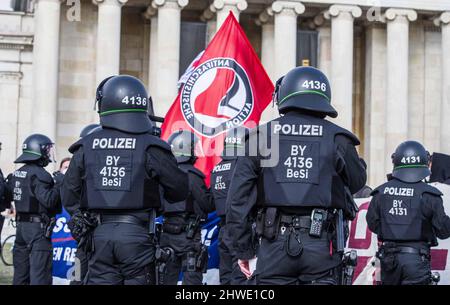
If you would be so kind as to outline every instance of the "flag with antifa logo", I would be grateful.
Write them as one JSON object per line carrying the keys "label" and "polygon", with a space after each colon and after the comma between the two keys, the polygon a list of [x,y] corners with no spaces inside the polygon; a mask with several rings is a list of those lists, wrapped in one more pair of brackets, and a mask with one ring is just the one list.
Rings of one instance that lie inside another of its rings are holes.
{"label": "flag with antifa logo", "polygon": [[220,157],[223,147],[223,140],[227,130],[240,126],[254,127],[258,124],[262,112],[270,102],[274,87],[255,52],[238,22],[231,12],[226,20],[201,56],[194,64],[177,97],[166,115],[162,129],[162,138],[167,140],[172,133],[180,129],[191,130],[199,137],[202,146],[196,151],[200,155],[195,165],[207,176],[207,184],[211,169],[220,161]]}

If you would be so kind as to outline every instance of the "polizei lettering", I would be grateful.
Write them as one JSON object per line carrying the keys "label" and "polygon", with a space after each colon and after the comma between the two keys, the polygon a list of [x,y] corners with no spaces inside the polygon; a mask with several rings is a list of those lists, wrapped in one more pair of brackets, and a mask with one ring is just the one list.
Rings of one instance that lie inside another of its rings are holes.
{"label": "polizei lettering", "polygon": [[13,176],[17,178],[21,178],[25,179],[27,175],[27,171],[14,171],[13,174]]}
{"label": "polizei lettering", "polygon": [[390,187],[385,187],[384,192],[384,194],[394,195],[398,196],[402,196],[413,197],[414,195],[414,189],[412,188],[408,188]]}
{"label": "polizei lettering", "polygon": [[134,138],[96,138],[95,140],[94,138],[92,145],[92,149],[135,149],[136,143],[136,139]]}
{"label": "polizei lettering", "polygon": [[282,125],[278,124],[274,126],[274,134],[294,135],[301,136],[322,136],[323,134],[323,126],[319,125],[313,125],[291,124],[284,124]]}
{"label": "polizei lettering", "polygon": [[226,164],[221,164],[214,167],[213,172],[214,173],[218,172],[227,171],[231,169],[231,163],[224,163]]}

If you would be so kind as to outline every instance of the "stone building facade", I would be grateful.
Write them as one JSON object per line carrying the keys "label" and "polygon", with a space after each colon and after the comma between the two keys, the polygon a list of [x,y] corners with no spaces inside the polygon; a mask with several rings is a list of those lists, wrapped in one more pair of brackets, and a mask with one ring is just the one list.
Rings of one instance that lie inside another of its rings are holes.
{"label": "stone building facade", "polygon": [[[450,128],[445,125],[450,111],[450,0],[292,0],[288,1],[258,0],[13,0],[11,6],[17,10],[0,10],[0,141],[3,149],[0,158],[0,166],[5,173],[14,168],[12,162],[21,148],[21,143],[28,134],[38,132],[47,134],[56,141],[58,158],[67,157],[66,149],[78,136],[80,130],[87,124],[97,121],[97,113],[93,110],[96,84],[107,76],[120,73],[133,75],[143,80],[153,98],[157,115],[164,116],[176,96],[178,79],[191,60],[207,45],[230,11],[237,17],[271,78],[275,80],[295,66],[308,64],[319,67],[328,75],[332,83],[333,103],[339,111],[338,122],[356,133],[361,139],[360,153],[367,161],[371,186],[382,182],[391,165],[390,155],[397,144],[406,138],[422,141],[430,151],[450,153]],[[276,116],[276,109],[269,107],[262,116],[265,121]]]}

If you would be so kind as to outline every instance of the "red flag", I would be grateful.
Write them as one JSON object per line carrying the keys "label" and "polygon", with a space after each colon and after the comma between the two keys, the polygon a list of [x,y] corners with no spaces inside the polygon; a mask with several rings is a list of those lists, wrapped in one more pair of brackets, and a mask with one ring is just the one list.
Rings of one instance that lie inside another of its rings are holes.
{"label": "red flag", "polygon": [[162,129],[162,138],[167,140],[172,133],[180,129],[191,130],[199,137],[201,145],[197,150],[199,157],[195,165],[207,176],[206,180],[209,184],[209,174],[213,167],[220,161],[220,157],[223,147],[223,140],[227,130],[242,125],[252,128],[258,124],[262,112],[270,102],[274,88],[272,83],[246,36],[233,14],[231,12],[196,64],[192,72],[166,115]]}

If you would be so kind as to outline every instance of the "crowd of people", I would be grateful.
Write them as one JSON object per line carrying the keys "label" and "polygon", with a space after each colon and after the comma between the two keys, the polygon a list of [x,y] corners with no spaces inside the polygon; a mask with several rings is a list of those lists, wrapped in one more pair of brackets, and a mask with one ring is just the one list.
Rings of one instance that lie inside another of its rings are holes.
{"label": "crowd of people", "polygon": [[[34,284],[52,285],[52,251],[51,236],[56,216],[64,207],[71,216],[69,227],[78,244],[76,265],[79,270],[73,284],[154,285],[176,285],[180,278],[185,285],[200,285],[208,262],[208,250],[201,240],[201,225],[214,210],[220,218],[219,232],[220,284],[248,285],[271,284],[337,285],[351,283],[345,251],[349,222],[355,218],[358,208],[352,198],[373,196],[367,215],[368,228],[378,236],[379,248],[377,255],[381,264],[381,283],[390,285],[431,283],[430,248],[437,245],[437,238],[444,239],[450,237],[450,218],[445,214],[441,191],[424,181],[450,184],[450,156],[436,153],[431,156],[421,143],[414,141],[401,142],[392,156],[393,171],[387,177],[386,182],[372,191],[366,184],[367,167],[355,148],[361,143],[353,133],[325,119],[339,115],[331,103],[331,89],[328,79],[320,70],[310,67],[296,67],[277,81],[273,98],[281,116],[249,130],[243,126],[227,131],[219,164],[207,175],[196,168],[198,136],[190,130],[174,130],[166,142],[160,139],[155,131],[156,125],[148,116],[150,98],[142,82],[136,78],[125,75],[108,77],[99,84],[96,95],[100,124],[89,125],[80,133],[80,139],[69,148],[72,158],[62,160],[59,171],[51,175],[44,168],[54,160],[53,141],[43,134],[33,134],[24,140],[22,154],[14,161],[22,166],[6,177],[0,172],[0,208],[14,210],[17,227],[13,256],[15,285]],[[156,225],[155,219],[163,215],[162,225]]]}

